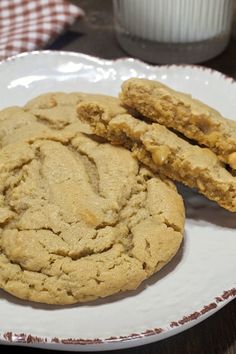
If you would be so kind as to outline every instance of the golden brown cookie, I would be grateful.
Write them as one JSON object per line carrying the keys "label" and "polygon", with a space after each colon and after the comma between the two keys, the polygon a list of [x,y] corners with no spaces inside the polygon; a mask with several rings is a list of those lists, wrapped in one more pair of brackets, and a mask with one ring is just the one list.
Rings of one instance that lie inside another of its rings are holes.
{"label": "golden brown cookie", "polygon": [[230,165],[232,169],[236,169],[236,122],[222,117],[220,113],[203,103],[193,98],[189,95],[176,91],[159,82],[145,79],[131,78],[122,84],[122,92],[120,96],[121,100],[124,104],[140,113],[155,122],[157,122],[182,133],[188,138],[196,140],[199,144],[207,146],[224,162]]}
{"label": "golden brown cookie", "polygon": [[71,139],[62,133],[62,138],[57,137],[56,142],[46,135],[29,143],[20,141],[6,145],[0,151],[0,288],[20,298],[50,304],[67,304],[92,300],[122,291],[136,289],[141,282],[163,267],[177,252],[182,240],[184,223],[184,209],[182,200],[173,183],[167,179],[159,177],[137,162],[128,150],[105,143],[98,143],[82,133]]}
{"label": "golden brown cookie", "polygon": [[[236,178],[225,169],[224,165],[220,162],[215,154],[206,148],[202,148],[196,145],[192,145],[163,126],[157,123],[149,124],[133,117],[129,114],[124,114],[122,106],[119,114],[114,114],[114,103],[109,104],[109,100],[107,100],[107,104],[103,105],[98,102],[80,103],[78,107],[78,114],[83,121],[90,124],[96,134],[107,138],[114,144],[122,144],[133,152],[133,156],[137,157],[141,162],[150,167],[153,171],[158,172],[170,178],[181,182],[190,187],[196,188],[203,194],[210,199],[215,201],[223,207],[231,211],[236,211]],[[117,113],[119,104],[117,100],[115,111]]]}

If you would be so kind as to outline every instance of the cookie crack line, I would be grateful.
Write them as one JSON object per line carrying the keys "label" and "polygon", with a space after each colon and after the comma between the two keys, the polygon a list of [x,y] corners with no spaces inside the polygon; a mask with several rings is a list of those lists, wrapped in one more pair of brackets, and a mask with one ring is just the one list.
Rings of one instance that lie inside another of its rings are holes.
{"label": "cookie crack line", "polygon": [[72,123],[70,121],[61,123],[62,124],[58,127],[51,122],[46,118],[43,117],[39,114],[35,114],[35,116],[38,122],[42,123],[47,126],[56,130],[56,131],[60,131],[67,126],[68,126]]}
{"label": "cookie crack line", "polygon": [[[97,183],[95,187],[92,179],[93,179],[92,175],[91,177],[87,168],[86,169],[86,165],[84,162],[84,166],[87,172],[87,174],[89,178],[90,183],[94,189],[94,190],[100,197],[104,198],[104,196],[101,192],[99,185],[100,185],[100,182],[98,170],[96,162],[94,158],[84,151],[82,151],[73,147],[70,147],[71,151],[75,151],[78,154],[85,157],[89,160],[96,170],[95,175],[96,173],[96,181]],[[72,140],[76,137],[74,137],[70,140]]]}

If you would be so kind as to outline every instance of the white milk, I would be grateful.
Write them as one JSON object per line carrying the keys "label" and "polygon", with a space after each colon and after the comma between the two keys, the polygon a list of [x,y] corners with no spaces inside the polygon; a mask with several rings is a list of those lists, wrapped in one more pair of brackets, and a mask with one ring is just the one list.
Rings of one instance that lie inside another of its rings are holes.
{"label": "white milk", "polygon": [[230,31],[233,12],[233,0],[114,0],[115,16],[119,16],[119,21],[127,32],[140,38],[165,43],[186,43],[200,41],[209,39]]}

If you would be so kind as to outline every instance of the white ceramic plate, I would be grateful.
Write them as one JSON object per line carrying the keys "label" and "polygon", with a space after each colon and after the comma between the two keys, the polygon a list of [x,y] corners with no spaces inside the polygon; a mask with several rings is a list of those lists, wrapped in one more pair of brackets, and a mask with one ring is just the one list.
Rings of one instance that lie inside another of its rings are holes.
{"label": "white ceramic plate", "polygon": [[[25,345],[66,350],[101,350],[116,349],[141,345],[166,338],[193,326],[218,310],[236,296],[235,274],[236,266],[236,221],[235,214],[227,212],[194,192],[182,187],[181,191],[185,199],[187,215],[185,239],[180,251],[172,262],[161,271],[143,284],[137,291],[115,296],[87,304],[65,307],[46,306],[18,300],[2,291],[0,293],[0,343]],[[158,67],[150,66],[133,59],[124,59],[109,61],[75,53],[46,51],[20,55],[0,63],[1,84],[0,88],[1,106],[22,104],[40,93],[51,91],[81,91],[117,95],[122,81],[133,76],[159,80],[177,89],[191,93],[196,97],[211,105],[228,117],[236,117],[236,83],[217,72],[197,66],[164,66]]]}

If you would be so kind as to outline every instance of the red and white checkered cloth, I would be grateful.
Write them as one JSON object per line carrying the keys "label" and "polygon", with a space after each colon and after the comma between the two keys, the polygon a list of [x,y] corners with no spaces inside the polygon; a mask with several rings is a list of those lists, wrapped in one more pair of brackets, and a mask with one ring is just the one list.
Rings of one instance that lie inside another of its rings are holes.
{"label": "red and white checkered cloth", "polygon": [[81,9],[65,0],[0,0],[0,59],[3,59],[7,57],[18,53],[42,48],[53,39],[61,33],[79,17],[84,14]]}

